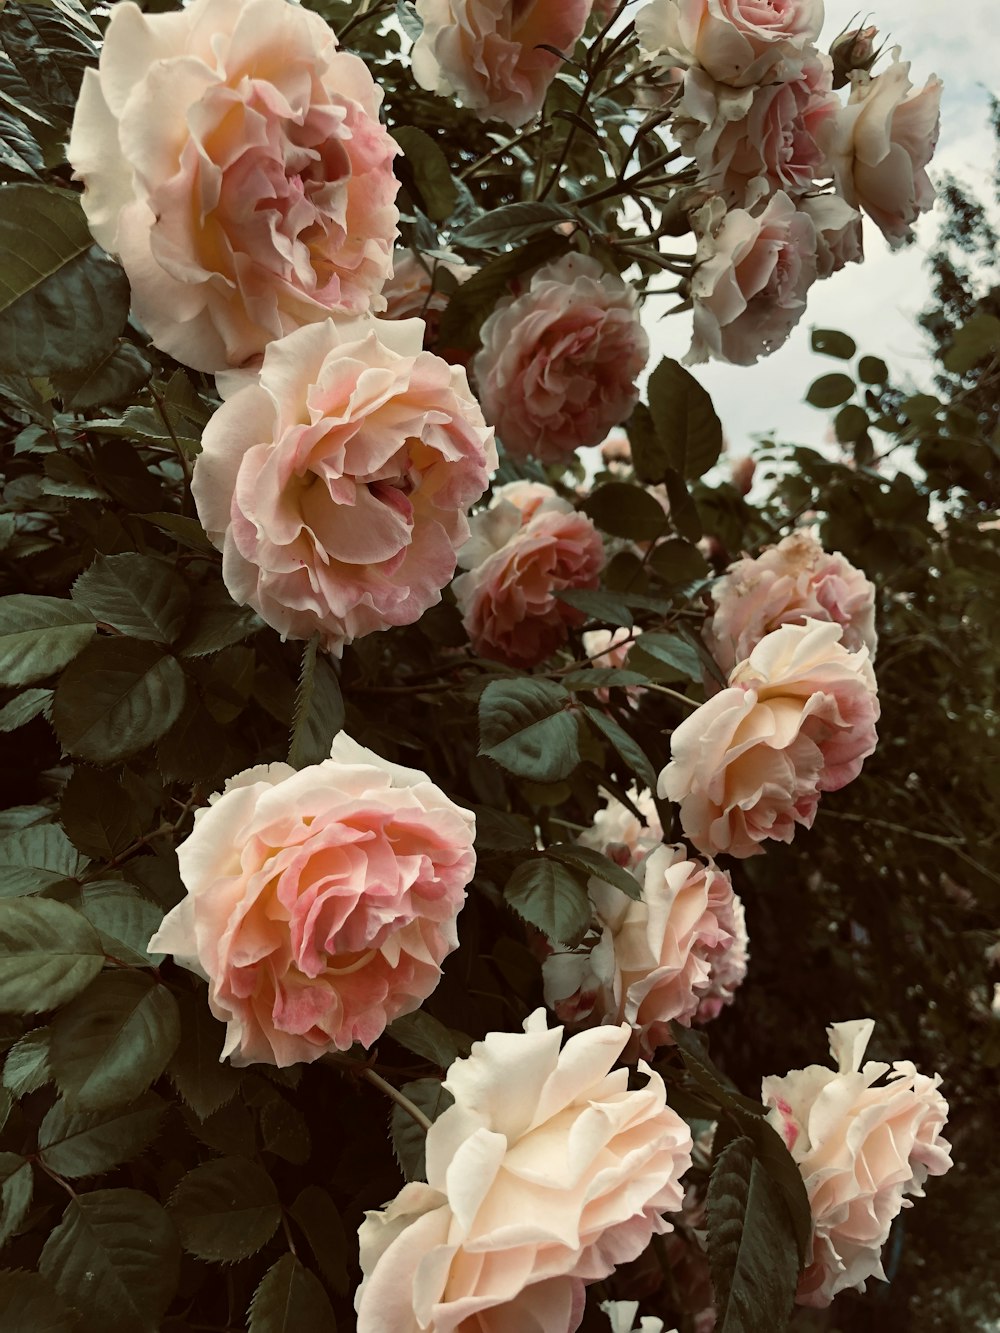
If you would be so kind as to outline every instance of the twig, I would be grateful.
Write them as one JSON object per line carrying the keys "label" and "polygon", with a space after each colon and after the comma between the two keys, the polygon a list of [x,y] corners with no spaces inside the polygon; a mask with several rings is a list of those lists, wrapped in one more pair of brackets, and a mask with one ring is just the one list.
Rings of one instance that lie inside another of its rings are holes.
{"label": "twig", "polygon": [[404,1110],[408,1116],[427,1133],[431,1129],[432,1123],[420,1109],[401,1092],[370,1068],[366,1068],[360,1071],[362,1077],[381,1091]]}

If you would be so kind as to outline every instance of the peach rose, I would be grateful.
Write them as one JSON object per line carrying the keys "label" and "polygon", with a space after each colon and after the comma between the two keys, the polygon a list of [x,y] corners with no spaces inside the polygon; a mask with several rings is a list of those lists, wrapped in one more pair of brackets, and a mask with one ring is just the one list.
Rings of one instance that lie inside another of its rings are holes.
{"label": "peach rose", "polygon": [[[743,912],[728,874],[714,865],[688,859],[684,847],[662,845],[646,854],[634,871],[642,890],[641,900],[632,900],[618,888],[595,877],[589,880],[588,890],[600,939],[586,952],[554,953],[543,964],[545,999],[563,1021],[629,1024],[633,1034],[628,1047],[628,1058],[650,1057],[659,1046],[672,1043],[669,1025],[673,1019],[689,1026],[706,997],[717,1000],[712,1017],[728,998],[745,971],[745,930],[741,941],[735,932],[735,920]],[[724,984],[712,989],[712,972],[730,948],[743,948],[742,968],[727,968]]]}
{"label": "peach rose", "polygon": [[874,674],[865,647],[851,653],[841,644],[842,626],[808,619],[801,625],[787,624],[767,634],[730,676],[729,686],[703,704],[674,730],[671,739],[672,759],[660,774],[658,794],[680,804],[681,823],[687,836],[703,853],[747,857],[762,852],[761,842],[769,838],[790,843],[797,824],[811,828],[822,792],[838,790],[859,775],[864,759],[874,752],[879,711]]}
{"label": "peach rose", "polygon": [[633,1260],[655,1236],[672,1229],[663,1214],[682,1207],[681,1177],[691,1163],[691,1132],[668,1106],[662,1078],[644,1065],[645,1086],[629,1091],[627,1069],[612,1070],[630,1036],[627,1026],[598,1028],[569,1038],[561,1051],[561,1028],[547,1029],[544,1011],[538,1009],[525,1023],[523,1033],[494,1032],[473,1045],[471,1057],[454,1061],[443,1084],[456,1100],[433,1124],[426,1138],[427,1184],[408,1183],[384,1211],[367,1213],[359,1233],[363,1281],[355,1296],[358,1333],[511,1333],[574,1333],[583,1315],[583,1284],[607,1277],[618,1264]]}
{"label": "peach rose", "polygon": [[636,15],[636,31],[645,54],[661,64],[703,68],[715,80],[738,87],[762,83],[781,63],[810,51],[823,25],[824,11],[822,0],[653,0]]}
{"label": "peach rose", "polygon": [[430,343],[434,339],[441,314],[447,307],[450,293],[475,273],[476,269],[456,259],[441,259],[421,255],[409,249],[401,248],[395,252],[392,275],[383,289],[382,295],[386,302],[384,318],[395,320],[414,317],[423,318],[427,326],[426,338]]}
{"label": "peach rose", "polygon": [[817,247],[817,276],[822,279],[842,269],[849,263],[863,263],[864,256],[861,214],[838,195],[827,194],[810,196],[797,200],[797,207],[811,219],[816,229]]}
{"label": "peach rose", "polygon": [[568,462],[577,449],[602,443],[610,430],[629,416],[640,394],[634,382],[646,364],[650,343],[639,321],[636,291],[615,275],[606,273],[595,258],[572,253],[535,271],[524,294],[502,298],[481,329],[482,347],[474,360],[474,373],[486,419],[494,425],[507,452],[517,458],[532,455],[544,462]]}
{"label": "peach rose", "polygon": [[696,364],[712,358],[746,366],[782,346],[805,311],[806,293],[817,277],[817,246],[815,225],[782,190],[773,195],[762,212],[754,215],[740,208],[727,212],[721,199],[713,200],[693,216],[698,242],[691,292],[694,308],[693,340],[685,363]]}
{"label": "peach rose", "polygon": [[268,346],[259,376],[230,375],[224,388],[234,390],[206,425],[191,487],[208,538],[223,552],[223,577],[235,601],[250,605],[284,637],[307,639],[319,631],[325,649],[336,654],[356,637],[393,625],[410,624],[435,602],[455,570],[456,552],[469,533],[465,511],[484,491],[497,459],[492,437],[468,388],[465,372],[422,350],[423,322],[372,320],[311,324]]}
{"label": "peach rose", "polygon": [[283,762],[257,766],[234,777],[195,816],[194,830],[176,849],[187,897],[167,914],[148,946],[208,979],[211,1012],[228,1027],[222,1056],[236,1065],[312,1062],[330,1050],[346,1050],[356,1041],[369,1048],[392,1019],[415,1010],[438,984],[442,961],[457,945],[456,919],[475,868],[473,815],[453,803],[424,773],[385,761],[341,732],[334,740],[330,759],[297,771]]}
{"label": "peach rose", "polygon": [[528,668],[546,659],[567,639],[569,626],[583,623],[584,616],[554,595],[564,589],[595,588],[605,561],[604,544],[592,521],[544,484],[517,482],[496,489],[489,508],[471,518],[471,540],[460,550],[459,563],[467,571],[453,582],[454,593],[473,647],[478,654]]}
{"label": "peach rose", "polygon": [[584,30],[593,0],[561,0],[557,3],[512,3],[508,0],[416,0],[416,11],[424,26],[412,52],[413,76],[421,87],[444,96],[456,96],[483,121],[496,118],[517,129],[540,112],[549,86],[564,62],[541,45],[554,47],[570,56]]}
{"label": "peach rose", "polygon": [[870,1019],[832,1024],[827,1030],[837,1071],[818,1065],[762,1080],[762,1101],[770,1108],[769,1121],[783,1137],[803,1176],[813,1216],[812,1254],[799,1283],[796,1301],[803,1306],[826,1307],[837,1293],[848,1288],[863,1290],[869,1277],[885,1280],[880,1254],[895,1216],[922,1195],[927,1176],[941,1176],[951,1167],[950,1146],[941,1136],[949,1105],[938,1091],[941,1077],[921,1075],[910,1061],[860,1063],[875,1025]]}
{"label": "peach rose", "polygon": [[807,619],[835,622],[843,627],[842,646],[853,652],[864,645],[873,661],[877,645],[874,585],[839,552],[827,553],[810,531],[798,530],[753,558],[745,558],[733,563],[711,589],[715,609],[702,634],[706,643],[725,675],[749,655],[764,636],[783,624],[801,624]]}
{"label": "peach rose", "polygon": [[85,71],[67,154],[77,177],[84,181],[83,207],[96,240],[122,261],[132,287],[133,311],[156,345],[197,370],[216,371],[258,357],[272,339],[335,312],[361,314],[380,306],[378,294],[390,270],[397,215],[392,160],[398,149],[378,119],[382,94],[361,59],[338,51],[335,35],[317,14],[284,0],[197,0],[175,12],[145,15],[131,2],[113,6],[97,70]]}
{"label": "peach rose", "polygon": [[640,791],[634,786],[629,789],[628,796],[643,818],[644,823],[624,804],[611,796],[607,797],[605,806],[594,814],[592,826],[579,834],[576,840],[583,845],[604,853],[623,868],[634,869],[647,854],[657,848],[663,841],[663,830],[652,794],[647,790]]}
{"label": "peach rose", "polygon": [[824,144],[832,167],[836,187],[849,205],[863,209],[875,221],[892,248],[898,248],[912,236],[912,224],[934,204],[935,191],[925,169],[933,155],[939,131],[942,82],[933,75],[922,90],[914,93],[909,77],[910,63],[899,61],[900,47],[892,49],[892,65],[875,77],[861,71],[853,74],[849,102],[825,128]]}

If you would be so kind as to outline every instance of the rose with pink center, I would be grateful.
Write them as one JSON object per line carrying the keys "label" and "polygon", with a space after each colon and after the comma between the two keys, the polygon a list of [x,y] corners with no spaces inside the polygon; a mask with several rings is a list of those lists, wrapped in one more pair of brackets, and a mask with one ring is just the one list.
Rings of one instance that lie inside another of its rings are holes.
{"label": "rose with pink center", "polygon": [[636,15],[636,30],[644,53],[662,65],[704,69],[712,79],[738,88],[766,82],[773,71],[789,61],[793,62],[812,49],[823,25],[824,9],[822,0],[652,0]]}

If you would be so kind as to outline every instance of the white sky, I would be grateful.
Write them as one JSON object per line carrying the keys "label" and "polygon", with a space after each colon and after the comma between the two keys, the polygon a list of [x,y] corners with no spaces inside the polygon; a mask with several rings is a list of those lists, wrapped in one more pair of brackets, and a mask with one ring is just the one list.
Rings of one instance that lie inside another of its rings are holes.
{"label": "white sky", "polygon": [[[825,435],[830,415],[804,403],[804,395],[813,378],[838,368],[837,361],[811,353],[809,340],[811,328],[840,328],[854,336],[860,351],[884,357],[896,381],[926,385],[930,370],[916,317],[928,302],[930,283],[925,261],[938,230],[939,216],[934,210],[917,225],[917,244],[901,252],[891,252],[875,227],[866,224],[866,261],[813,286],[804,318],[783,349],[750,368],[711,363],[692,370],[712,395],[733,457],[753,452],[754,436],[772,432],[785,442],[816,443]],[[1000,27],[996,0],[876,0],[862,10],[851,0],[827,0],[827,23],[821,44],[825,49],[838,32],[866,17],[902,48],[902,59],[911,61],[910,80],[920,88],[933,72],[944,80],[941,137],[930,170],[933,179],[949,171],[972,186],[984,201],[991,196],[992,141],[988,125],[988,89],[1000,94]],[[684,356],[690,340],[690,314],[681,314],[649,325],[656,363],[660,355]]]}

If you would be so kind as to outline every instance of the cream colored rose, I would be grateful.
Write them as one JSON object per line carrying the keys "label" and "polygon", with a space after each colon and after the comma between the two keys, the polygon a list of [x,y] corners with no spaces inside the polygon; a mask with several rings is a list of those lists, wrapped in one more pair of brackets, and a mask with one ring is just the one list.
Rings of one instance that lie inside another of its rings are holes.
{"label": "cream colored rose", "polygon": [[818,37],[824,18],[823,0],[653,0],[636,14],[636,31],[645,54],[665,66],[701,67],[715,80],[738,87],[767,82],[777,67],[808,52]]}
{"label": "cream colored rose", "polygon": [[416,10],[424,29],[413,47],[413,74],[419,86],[447,97],[456,96],[482,120],[497,118],[516,128],[523,125],[540,111],[547,91],[562,63],[554,53],[541,49],[544,44],[571,55],[587,23],[593,0],[431,0],[417,0]]}
{"label": "cream colored rose", "polygon": [[864,256],[861,214],[837,194],[811,195],[797,201],[797,207],[811,219],[816,229],[817,243],[817,271],[819,279],[826,278],[845,267],[849,263],[863,263]]}
{"label": "cream colored rose", "polygon": [[910,1061],[860,1063],[874,1028],[872,1019],[832,1024],[827,1030],[836,1071],[818,1065],[763,1079],[762,1099],[770,1111],[768,1119],[784,1139],[803,1177],[813,1218],[811,1253],[795,1297],[800,1305],[826,1307],[842,1289],[863,1289],[870,1276],[885,1280],[880,1254],[895,1216],[922,1194],[928,1176],[941,1176],[951,1167],[950,1146],[941,1136],[949,1106],[938,1090],[941,1077],[921,1075]]}
{"label": "cream colored rose", "polygon": [[377,295],[390,270],[398,214],[393,201],[398,187],[391,165],[397,147],[379,121],[380,91],[360,58],[338,51],[334,33],[318,15],[285,0],[196,0],[182,10],[146,15],[128,1],[113,5],[97,69],[84,72],[67,158],[84,184],[83,206],[95,238],[122,261],[131,283],[134,312],[156,345],[197,370],[216,371],[257,358],[272,339],[337,311],[357,315],[382,306]]}
{"label": "cream colored rose", "polygon": [[690,1165],[691,1135],[687,1125],[668,1107],[662,1078],[644,1065],[645,1085],[630,1090],[627,1069],[613,1069],[630,1035],[627,1026],[598,1028],[570,1037],[561,1050],[561,1028],[547,1029],[544,1010],[526,1020],[524,1033],[491,1033],[451,1066],[444,1084],[456,1102],[433,1123],[426,1140],[427,1184],[409,1183],[385,1210],[368,1213],[359,1233],[363,1280],[355,1299],[358,1333],[574,1333],[583,1315],[583,1284],[608,1277],[616,1265],[635,1259],[655,1236],[671,1230],[664,1214],[680,1209],[683,1199],[680,1178]]}
{"label": "cream colored rose", "polygon": [[763,840],[792,841],[796,824],[811,828],[822,792],[837,790],[853,780],[876,745],[879,710],[875,680],[866,649],[850,652],[841,645],[842,626],[808,619],[801,625],[785,625],[767,634],[730,675],[729,686],[707,701],[673,730],[670,762],[659,775],[659,795],[679,803],[683,830],[699,850],[710,855],[726,852],[741,858],[761,853]]}
{"label": "cream colored rose", "polygon": [[850,651],[866,646],[873,661],[877,644],[874,585],[839,552],[826,553],[812,532],[800,529],[754,558],[745,558],[733,563],[712,588],[714,611],[704,630],[704,640],[724,673],[728,675],[738,662],[748,657],[764,636],[783,624],[802,624],[805,619],[828,620],[843,626],[842,644]]}

